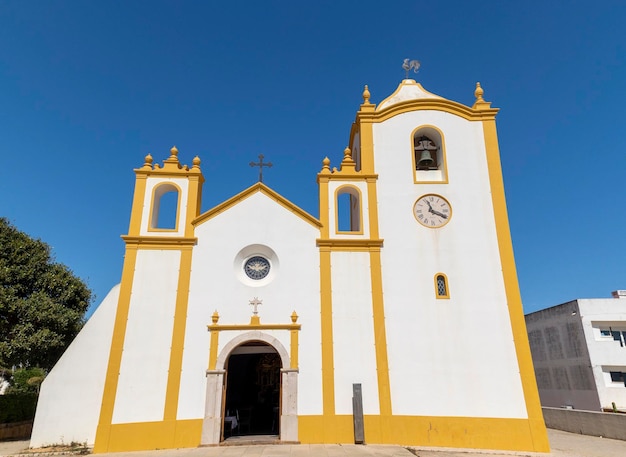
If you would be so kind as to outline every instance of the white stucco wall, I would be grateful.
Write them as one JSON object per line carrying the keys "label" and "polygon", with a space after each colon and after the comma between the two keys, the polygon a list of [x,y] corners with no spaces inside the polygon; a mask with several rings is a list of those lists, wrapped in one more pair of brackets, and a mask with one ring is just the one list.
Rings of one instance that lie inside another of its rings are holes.
{"label": "white stucco wall", "polygon": [[180,251],[172,250],[139,250],[137,254],[135,273],[128,317],[112,423],[121,423],[159,421],[163,419],[173,327],[180,263]]}
{"label": "white stucco wall", "polygon": [[93,445],[99,417],[113,329],[119,294],[119,285],[113,287],[77,336],[45,379],[41,387],[30,444],[34,448],[52,444],[76,442]]}
{"label": "white stucco wall", "polygon": [[[393,414],[451,416],[527,418],[527,416],[507,306],[496,235],[482,125],[444,112],[416,111],[399,115],[374,126],[375,167],[379,177],[378,183],[380,235],[386,242],[381,252]],[[446,146],[449,184],[414,184],[411,133],[420,125],[433,125],[442,131]],[[443,195],[452,205],[452,219],[443,227],[435,230],[420,226],[413,216],[412,209],[417,198],[429,192]],[[440,272],[446,274],[449,282],[450,299],[435,299],[434,276]]]}
{"label": "white stucco wall", "polygon": [[332,272],[332,310],[335,389],[335,414],[353,414],[353,383],[361,383],[364,414],[376,415],[380,413],[379,404],[372,301],[371,294],[371,276],[369,262],[370,252],[333,252],[331,256]]}
{"label": "white stucco wall", "polygon": [[[295,310],[299,316],[298,322],[303,326],[299,336],[300,366],[298,381],[298,414],[322,414],[319,296],[319,254],[315,240],[320,235],[317,228],[261,192],[257,192],[199,225],[194,232],[199,241],[193,252],[191,281],[178,412],[178,419],[202,418],[204,414],[206,382],[205,372],[208,366],[210,336],[206,326],[211,323],[211,314],[217,310],[220,316],[219,324],[249,324],[252,311],[249,301],[255,297],[264,300],[258,311],[262,324],[290,324],[290,314]],[[255,282],[243,276],[242,260],[255,253],[268,256],[272,264],[269,279]],[[286,330],[263,331],[278,339],[289,352],[291,334]],[[233,338],[242,333],[234,331],[220,332],[219,351]]]}

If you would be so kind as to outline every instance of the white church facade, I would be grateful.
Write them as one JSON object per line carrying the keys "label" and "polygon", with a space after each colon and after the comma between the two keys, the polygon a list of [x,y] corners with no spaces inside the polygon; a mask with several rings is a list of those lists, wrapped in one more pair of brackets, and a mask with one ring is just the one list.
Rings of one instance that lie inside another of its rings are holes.
{"label": "white church facade", "polygon": [[[137,170],[121,283],[114,287],[43,383],[30,446],[73,441],[93,444],[95,453],[219,444],[231,434],[271,434],[279,442],[322,443],[354,443],[361,429],[355,431],[354,386],[360,389],[364,442],[542,452],[549,451],[524,321],[508,223],[495,122],[496,113],[477,84],[472,108],[427,92],[419,83],[406,78],[392,95],[375,106],[366,87],[341,163],[333,168],[326,157],[317,176],[319,187],[319,218],[312,216],[260,182],[205,213],[200,213],[203,178],[197,156],[190,167],[181,165],[176,147],[162,164],[154,164],[150,155]],[[159,223],[160,201],[173,194],[177,200],[175,222],[166,228]]]}

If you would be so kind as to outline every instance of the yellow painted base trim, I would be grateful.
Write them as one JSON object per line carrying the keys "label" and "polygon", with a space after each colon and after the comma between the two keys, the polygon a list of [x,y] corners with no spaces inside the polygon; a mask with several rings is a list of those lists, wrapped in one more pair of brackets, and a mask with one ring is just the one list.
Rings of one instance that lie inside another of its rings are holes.
{"label": "yellow painted base trim", "polygon": [[155,422],[116,424],[110,426],[108,444],[96,442],[94,448],[94,453],[104,453],[162,449],[196,447],[200,445],[202,429],[202,419],[182,420]]}
{"label": "yellow painted base trim", "polygon": [[[542,427],[543,423],[525,419],[448,417],[406,416],[377,416],[365,415],[364,420],[366,444],[393,444],[407,446],[439,447],[537,452],[550,452],[548,438],[537,441],[534,437],[543,435],[536,433],[536,427]],[[104,453],[192,447],[200,446],[202,427],[202,419],[119,424],[110,425],[108,444],[96,442],[93,453]],[[298,416],[299,442],[303,444],[346,443],[354,443],[352,415],[320,416]]]}
{"label": "yellow painted base trim", "polygon": [[[393,444],[411,446],[464,448],[540,452],[549,452],[549,444],[547,440],[533,441],[533,430],[537,425],[531,420],[523,419],[449,417],[403,416],[369,416],[364,416],[365,440],[366,444]],[[323,443],[354,443],[353,421],[350,415],[330,416],[299,416],[299,441],[304,444]]]}

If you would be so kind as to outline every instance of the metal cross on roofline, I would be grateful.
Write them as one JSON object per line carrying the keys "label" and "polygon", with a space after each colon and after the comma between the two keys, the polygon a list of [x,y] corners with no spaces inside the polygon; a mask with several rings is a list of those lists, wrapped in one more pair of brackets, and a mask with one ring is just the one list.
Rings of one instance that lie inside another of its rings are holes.
{"label": "metal cross on roofline", "polygon": [[263,154],[259,154],[259,162],[250,162],[249,166],[253,167],[258,166],[259,168],[259,182],[263,183],[263,167],[272,167],[273,164],[270,162],[263,162],[264,155]]}
{"label": "metal cross on roofline", "polygon": [[262,300],[260,300],[256,297],[253,298],[255,299],[249,300],[249,304],[253,306],[253,314],[256,315],[258,314],[257,306],[262,304]]}

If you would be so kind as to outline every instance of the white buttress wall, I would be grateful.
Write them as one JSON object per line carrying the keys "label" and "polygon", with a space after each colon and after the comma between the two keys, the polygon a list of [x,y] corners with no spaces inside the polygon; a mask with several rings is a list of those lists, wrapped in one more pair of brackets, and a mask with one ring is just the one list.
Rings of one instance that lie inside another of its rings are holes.
{"label": "white buttress wall", "polygon": [[52,444],[76,442],[93,445],[99,418],[113,330],[119,295],[119,285],[113,287],[77,336],[45,379],[41,387],[30,443],[30,447],[36,448]]}

